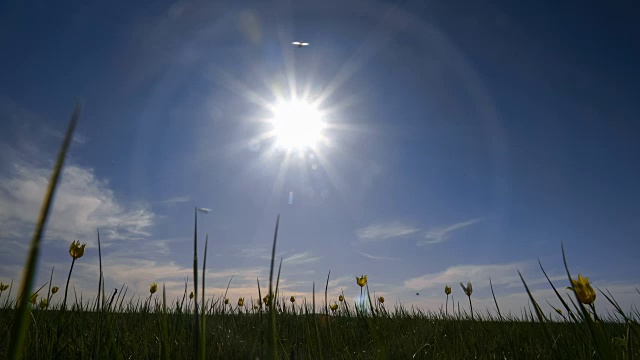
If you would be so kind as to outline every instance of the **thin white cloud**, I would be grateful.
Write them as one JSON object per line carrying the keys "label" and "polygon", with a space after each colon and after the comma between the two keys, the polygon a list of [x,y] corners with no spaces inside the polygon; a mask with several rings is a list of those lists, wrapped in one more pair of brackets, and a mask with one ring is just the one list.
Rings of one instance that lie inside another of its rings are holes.
{"label": "thin white cloud", "polygon": [[311,252],[305,252],[301,253],[297,253],[290,256],[284,259],[283,262],[289,265],[298,265],[310,263],[314,262],[321,259],[323,257],[319,257],[313,256]]}
{"label": "thin white cloud", "polygon": [[426,274],[422,276],[408,279],[404,281],[404,286],[412,290],[418,290],[438,288],[442,287],[446,284],[454,286],[462,280],[465,284],[469,279],[473,283],[477,282],[488,285],[488,279],[491,278],[494,285],[507,285],[515,282],[520,281],[516,271],[531,268],[533,262],[514,262],[516,263],[477,265],[460,265],[452,266],[441,272]]}
{"label": "thin white cloud", "polygon": [[[284,264],[293,265],[298,265],[311,263],[322,259],[322,256],[313,256],[312,252],[293,253],[293,254],[286,256],[292,251],[286,251],[282,252],[276,253],[276,263],[281,257]],[[237,248],[238,256],[255,259],[266,260],[267,262],[271,260],[271,251],[265,247],[251,247],[249,248]]]}
{"label": "thin white cloud", "polygon": [[445,227],[432,229],[426,231],[424,236],[425,240],[418,243],[419,245],[434,244],[444,242],[450,239],[451,233],[474,224],[478,223],[481,219],[477,218],[466,221],[453,224]]}
{"label": "thin white cloud", "polygon": [[356,235],[361,242],[368,242],[388,239],[406,236],[417,233],[421,230],[409,225],[402,224],[398,222],[394,222],[392,223],[387,223],[373,224],[361,229],[357,229]]}
{"label": "thin white cloud", "polygon": [[370,259],[377,260],[398,260],[398,258],[383,256],[378,256],[372,255],[362,251],[356,251],[357,253]]}
{"label": "thin white cloud", "polygon": [[192,199],[188,196],[176,196],[168,199],[157,202],[160,204],[167,205],[171,205],[181,203],[188,202]]}
{"label": "thin white cloud", "polygon": [[267,249],[264,247],[252,247],[248,248],[237,248],[238,256],[248,258],[265,260],[269,259],[270,261],[270,254],[267,253]]}
{"label": "thin white cloud", "polygon": [[356,284],[356,276],[354,275],[345,275],[347,276],[342,276],[334,279],[330,279],[329,283],[329,287],[333,288],[342,286],[343,288],[347,285]]}
{"label": "thin white cloud", "polygon": [[[271,255],[270,251],[266,247],[262,247],[258,246],[259,247],[239,248],[237,249],[238,255],[242,257],[257,259],[266,260],[271,260]],[[281,257],[285,254],[283,253],[276,254],[276,259]]]}

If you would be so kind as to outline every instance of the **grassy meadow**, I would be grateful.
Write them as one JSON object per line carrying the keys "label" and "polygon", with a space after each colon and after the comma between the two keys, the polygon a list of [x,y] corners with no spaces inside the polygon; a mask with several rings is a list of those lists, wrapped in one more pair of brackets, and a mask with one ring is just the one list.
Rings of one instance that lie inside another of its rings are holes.
{"label": "grassy meadow", "polygon": [[[68,284],[73,275],[73,264],[84,255],[85,245],[75,241],[69,247],[70,265],[66,283],[54,287],[50,281],[38,288],[34,283],[44,226],[52,204],[55,189],[80,111],[79,106],[74,113],[57,159],[33,237],[21,281],[0,284],[0,357],[14,359],[193,359],[198,358],[243,359],[270,358],[293,359],[545,359],[640,359],[640,312],[636,309],[625,313],[610,292],[592,288],[587,278],[572,276],[565,260],[567,283],[572,285],[573,297],[563,297],[547,277],[562,306],[556,309],[553,319],[549,316],[547,304],[538,304],[521,276],[524,291],[529,295],[530,303],[522,305],[523,311],[518,317],[504,316],[495,300],[495,309],[473,309],[473,284],[460,284],[467,298],[455,309],[449,305],[450,284],[441,284],[447,307],[433,311],[386,304],[383,298],[370,296],[368,279],[364,276],[354,279],[361,288],[363,303],[343,296],[332,300],[327,297],[328,283],[313,284],[314,292],[311,299],[284,297],[278,292],[280,269],[275,260],[278,229],[278,220],[274,231],[269,284],[256,284],[255,293],[246,298],[228,298],[226,293],[216,294],[204,293],[207,244],[199,263],[198,236],[194,230],[193,278],[185,286],[183,295],[176,299],[168,299],[163,284],[149,283],[148,295],[138,299],[128,296],[124,286],[116,291],[105,293],[100,256],[100,276],[93,285],[97,290],[95,294],[77,294]],[[605,301],[616,311],[606,314],[596,314],[595,301]],[[193,229],[197,229],[197,207]],[[100,255],[100,241],[98,233],[98,251]]]}

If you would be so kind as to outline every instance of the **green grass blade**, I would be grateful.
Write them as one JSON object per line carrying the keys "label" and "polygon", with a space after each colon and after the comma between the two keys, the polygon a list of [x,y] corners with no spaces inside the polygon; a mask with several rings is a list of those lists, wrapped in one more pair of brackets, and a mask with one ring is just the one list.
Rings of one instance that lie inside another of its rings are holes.
{"label": "green grass blade", "polygon": [[186,299],[188,291],[188,275],[187,278],[185,280],[185,287],[182,300],[181,301],[179,307],[179,311],[182,312],[185,299]]}
{"label": "green grass blade", "polygon": [[325,289],[325,294],[324,292],[325,298],[325,315],[327,316],[329,315],[328,310],[328,285],[330,277],[331,271],[329,270],[326,282]]}
{"label": "green grass blade", "polygon": [[318,318],[316,314],[315,288],[315,280],[312,285],[312,317],[314,325],[315,330],[316,344],[319,354],[318,358],[323,359],[324,359],[322,340],[321,341],[320,333],[318,325]]}
{"label": "green grass blade", "polygon": [[[100,230],[96,229],[97,233],[98,248],[99,256],[99,276],[97,302],[97,309],[101,311],[104,305],[103,274],[102,266],[101,253],[101,245],[99,231]],[[102,290],[102,299],[100,302],[101,292]]]}
{"label": "green grass blade", "polygon": [[32,239],[19,294],[19,300],[17,312],[13,323],[8,351],[9,359],[18,359],[22,357],[23,346],[26,333],[29,324],[27,316],[29,309],[29,295],[35,277],[40,251],[40,245],[47,219],[53,203],[55,191],[58,184],[63,167],[65,158],[72,141],[74,131],[82,110],[82,105],[78,102],[70,121],[51,176]]}
{"label": "green grass blade", "polygon": [[[580,309],[583,315],[588,327],[593,340],[595,341],[596,346],[596,350],[600,357],[604,359],[610,359],[614,358],[611,347],[605,339],[601,332],[602,328],[596,329],[596,325],[589,314],[585,307],[579,300],[577,294],[573,291],[576,302]],[[570,272],[568,266],[564,249],[564,244],[561,245],[562,251],[563,261],[568,278],[570,284],[572,285]]]}
{"label": "green grass blade", "polygon": [[194,285],[194,349],[194,355],[198,355],[200,347],[199,348],[200,333],[199,335],[200,330],[198,312],[198,278],[197,274],[198,270],[197,265],[197,219],[198,209],[199,208],[195,207],[194,239],[194,254],[193,263]]}
{"label": "green grass blade", "polygon": [[537,302],[534,298],[523,277],[519,270],[518,269],[518,273],[522,282],[531,301],[532,302],[537,315],[538,319],[541,323],[545,323],[547,320],[545,316]]}
{"label": "green grass blade", "polygon": [[279,284],[281,272],[282,265],[283,259],[281,258],[279,266],[277,275],[277,279],[275,289],[275,294],[274,299],[275,301],[274,306],[276,306],[279,292]]}
{"label": "green grass blade", "polygon": [[198,359],[206,359],[206,344],[205,340],[206,336],[206,323],[205,294],[205,276],[207,255],[208,241],[208,233],[205,241],[205,246],[203,258],[202,279],[202,283],[201,318],[200,346]]}
{"label": "green grass blade", "polygon": [[168,332],[167,310],[166,301],[166,288],[163,282],[163,344],[164,360],[170,360],[170,348]]}
{"label": "green grass blade", "polygon": [[52,283],[54,268],[53,266],[51,271],[50,278],[50,279],[47,292],[47,303],[50,304],[51,296],[52,296],[51,291]]}
{"label": "green grass blade", "polygon": [[631,332],[631,325],[629,322],[627,325],[627,330],[626,334],[627,340],[627,350],[628,358],[629,360],[633,360],[635,358],[634,357],[633,336]]}
{"label": "green grass blade", "polygon": [[575,323],[579,322],[575,315],[571,309],[559,293],[556,288],[551,281],[549,277],[543,267],[540,260],[538,259],[539,264],[542,271],[545,277],[551,286],[557,296],[567,311],[568,315],[572,318]]}
{"label": "green grass blade", "polygon": [[503,318],[499,308],[492,284],[492,282],[491,278],[489,278],[490,284],[490,286],[492,294],[496,307],[498,314],[500,320],[503,321]]}
{"label": "green grass blade", "polygon": [[278,230],[279,226],[279,222],[280,214],[277,217],[273,240],[271,260],[270,268],[269,287],[269,310],[270,316],[269,337],[270,341],[269,345],[270,349],[270,355],[274,359],[278,359],[277,350],[277,340],[276,323],[275,300],[275,295],[273,291],[273,274],[277,241]]}
{"label": "green grass blade", "polygon": [[[262,300],[261,290],[259,282],[259,278],[256,278],[257,282],[258,291],[259,293],[259,297],[258,302],[261,304],[262,304]],[[262,309],[262,305],[261,306],[260,304],[260,309]]]}
{"label": "green grass blade", "polygon": [[368,286],[368,281],[366,284],[366,290],[368,302],[369,303],[371,312],[374,317],[376,316],[374,309],[373,302],[372,302]]}
{"label": "green grass blade", "polygon": [[[232,275],[229,281],[225,291],[223,299],[227,299],[227,296],[228,290],[233,279],[234,275]],[[225,305],[225,309],[226,311],[226,307]]]}

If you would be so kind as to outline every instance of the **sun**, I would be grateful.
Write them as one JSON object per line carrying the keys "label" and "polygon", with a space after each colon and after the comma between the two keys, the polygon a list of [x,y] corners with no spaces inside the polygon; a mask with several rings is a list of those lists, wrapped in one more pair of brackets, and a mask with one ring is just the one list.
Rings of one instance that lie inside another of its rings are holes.
{"label": "sun", "polygon": [[273,108],[273,117],[271,121],[277,145],[289,149],[295,149],[314,148],[317,142],[322,139],[325,126],[321,112],[314,106],[302,100],[292,100],[288,102],[281,102]]}

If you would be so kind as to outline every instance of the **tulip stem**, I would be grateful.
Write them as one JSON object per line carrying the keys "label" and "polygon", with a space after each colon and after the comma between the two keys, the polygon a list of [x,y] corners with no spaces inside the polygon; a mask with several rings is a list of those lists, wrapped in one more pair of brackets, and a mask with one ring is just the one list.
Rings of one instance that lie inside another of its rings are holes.
{"label": "tulip stem", "polygon": [[75,263],[75,256],[72,260],[72,262],[68,276],[68,277],[65,288],[65,293],[63,302],[62,306],[62,310],[65,310],[66,308],[67,296],[68,292],[68,288],[72,271]]}
{"label": "tulip stem", "polygon": [[594,303],[593,303],[589,304],[589,305],[592,311],[594,316],[594,320],[599,322],[600,320],[598,316],[597,315]]}
{"label": "tulip stem", "polygon": [[471,298],[472,297],[468,296],[470,305],[470,309],[471,313],[472,321],[474,320],[473,308],[472,305]]}
{"label": "tulip stem", "polygon": [[446,298],[445,311],[445,315],[448,316],[448,299],[449,295],[447,293]]}

